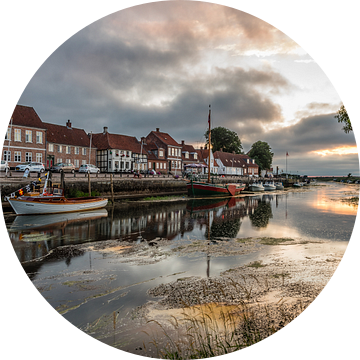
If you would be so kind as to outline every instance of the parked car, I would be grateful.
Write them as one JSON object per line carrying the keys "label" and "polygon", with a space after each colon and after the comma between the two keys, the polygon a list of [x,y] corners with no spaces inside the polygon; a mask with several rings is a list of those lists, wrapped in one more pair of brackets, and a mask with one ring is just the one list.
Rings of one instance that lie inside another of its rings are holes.
{"label": "parked car", "polygon": [[7,161],[3,160],[1,160],[0,169],[0,171],[6,171],[10,169],[10,168]]}
{"label": "parked car", "polygon": [[93,165],[89,164],[82,164],[79,169],[79,173],[100,173],[100,169],[97,167]]}
{"label": "parked car", "polygon": [[45,170],[45,165],[39,162],[27,162],[16,166],[15,169],[15,171],[24,171],[28,170],[31,172],[44,172]]}
{"label": "parked car", "polygon": [[56,163],[58,164],[54,164],[50,169],[50,171],[55,172],[69,172],[74,173],[75,171],[75,165],[71,163]]}

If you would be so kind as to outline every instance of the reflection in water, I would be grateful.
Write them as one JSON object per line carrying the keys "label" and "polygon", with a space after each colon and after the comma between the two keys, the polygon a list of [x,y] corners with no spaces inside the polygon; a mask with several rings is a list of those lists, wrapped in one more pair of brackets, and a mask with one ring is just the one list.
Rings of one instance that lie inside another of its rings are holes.
{"label": "reflection in water", "polygon": [[266,201],[269,199],[266,199],[259,201],[257,208],[255,209],[253,213],[249,215],[249,217],[253,226],[257,228],[266,228],[268,224],[270,219],[273,217],[272,212],[271,205],[269,201]]}
{"label": "reflection in water", "polygon": [[349,240],[356,214],[350,214],[346,211],[335,213],[329,211],[323,212],[325,204],[331,204],[332,209],[345,206],[329,198],[328,194],[335,198],[340,191],[337,187],[325,186],[308,192],[273,194],[265,194],[249,197],[182,201],[169,203],[131,203],[118,207],[80,213],[31,216],[17,216],[13,222],[7,224],[10,237],[19,260],[23,262],[44,256],[51,250],[59,246],[112,239],[118,239],[130,242],[150,241],[160,237],[167,239],[212,240],[228,238],[256,236],[272,236],[311,237],[335,240]]}

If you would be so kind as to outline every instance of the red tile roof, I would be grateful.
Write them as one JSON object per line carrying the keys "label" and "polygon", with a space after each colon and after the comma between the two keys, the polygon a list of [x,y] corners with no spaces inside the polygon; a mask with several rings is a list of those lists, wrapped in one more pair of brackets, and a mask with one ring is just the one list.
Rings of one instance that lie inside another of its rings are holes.
{"label": "red tile roof", "polygon": [[[83,129],[72,128],[74,127],[68,128],[67,126],[63,126],[54,124],[47,123],[43,123],[47,130],[47,140],[49,143],[53,143],[67,145],[86,147],[90,147],[90,138]],[[96,146],[92,144],[93,147],[97,147]]]}
{"label": "red tile roof", "polygon": [[107,132],[103,133],[93,134],[92,140],[93,139],[94,146],[96,146],[98,150],[115,149],[130,151],[140,154],[141,150],[141,144],[135,137],[124,135],[116,134],[112,134]]}
{"label": "red tile roof", "polygon": [[12,115],[12,120],[13,118],[12,124],[15,125],[28,127],[32,127],[36,128],[45,129],[45,127],[42,121],[36,112],[33,107],[30,107],[21,105],[17,105]]}
{"label": "red tile roof", "polygon": [[162,132],[158,131],[151,131],[151,132],[148,136],[151,134],[155,135],[160,141],[167,145],[176,146],[180,147],[181,145],[178,143],[167,133]]}

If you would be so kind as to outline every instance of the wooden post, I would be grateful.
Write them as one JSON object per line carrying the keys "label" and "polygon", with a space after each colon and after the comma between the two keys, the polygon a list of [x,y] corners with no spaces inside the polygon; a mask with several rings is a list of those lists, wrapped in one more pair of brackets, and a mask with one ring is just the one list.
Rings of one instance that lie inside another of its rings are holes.
{"label": "wooden post", "polygon": [[91,186],[90,175],[90,171],[88,174],[88,188],[89,196],[91,196]]}
{"label": "wooden post", "polygon": [[60,185],[63,190],[65,186],[64,183],[65,173],[62,171],[61,170],[60,177],[60,184],[62,185]]}
{"label": "wooden post", "polygon": [[113,181],[113,176],[111,172],[110,176],[110,180],[111,190],[112,203],[114,204],[114,196]]}

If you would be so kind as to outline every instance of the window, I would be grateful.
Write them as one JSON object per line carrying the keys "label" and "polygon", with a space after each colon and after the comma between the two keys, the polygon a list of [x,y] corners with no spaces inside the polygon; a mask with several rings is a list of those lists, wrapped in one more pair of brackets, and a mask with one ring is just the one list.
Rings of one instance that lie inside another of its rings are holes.
{"label": "window", "polygon": [[149,160],[148,164],[148,168],[151,169],[151,162]]}
{"label": "window", "polygon": [[71,160],[70,159],[66,159],[66,164],[70,164],[71,162]]}
{"label": "window", "polygon": [[66,150],[66,154],[70,154],[71,152],[71,147],[70,146],[66,146],[65,148]]}
{"label": "window", "polygon": [[79,160],[77,159],[75,159],[74,162],[75,167],[79,167]]}
{"label": "window", "polygon": [[249,164],[249,159],[247,159],[247,163]]}
{"label": "window", "polygon": [[15,151],[14,154],[14,161],[17,162],[21,162],[21,152],[19,151]]}
{"label": "window", "polygon": [[156,169],[160,168],[159,167],[159,163],[157,161],[156,163]]}
{"label": "window", "polygon": [[12,129],[8,128],[6,133],[5,136],[5,140],[11,140],[11,130]]}
{"label": "window", "polygon": [[159,157],[163,157],[163,150],[159,150]]}
{"label": "window", "polygon": [[21,129],[14,129],[14,141],[22,142],[21,141]]}
{"label": "window", "polygon": [[160,163],[160,169],[163,169],[163,163]]}
{"label": "window", "polygon": [[86,164],[86,160],[82,160],[82,165],[85,165]]}
{"label": "window", "polygon": [[255,160],[253,158],[252,163],[255,164]]}
{"label": "window", "polygon": [[82,155],[86,155],[86,148],[82,148]]}
{"label": "window", "polygon": [[75,147],[75,151],[74,149],[76,155],[79,155],[79,147]]}
{"label": "window", "polygon": [[188,159],[189,159],[189,152],[185,152],[185,158]]}
{"label": "window", "polygon": [[57,145],[57,149],[58,153],[62,153],[62,146],[61,145]]}
{"label": "window", "polygon": [[171,151],[172,155],[173,157],[175,154],[175,149],[173,147]]}
{"label": "window", "polygon": [[30,152],[26,152],[25,155],[25,161],[27,162],[31,162],[32,160],[32,153]]}
{"label": "window", "polygon": [[171,148],[169,146],[168,151],[168,156],[171,156]]}
{"label": "window", "polygon": [[166,169],[166,163],[164,163],[164,169]]}
{"label": "window", "polygon": [[25,133],[25,141],[28,142],[32,142],[32,131],[30,130],[26,130]]}
{"label": "window", "polygon": [[52,144],[48,144],[48,150],[49,152],[53,152],[54,150],[54,145]]}
{"label": "window", "polygon": [[36,143],[38,143],[42,144],[43,142],[43,133],[39,131],[37,131],[36,134]]}
{"label": "window", "polygon": [[57,161],[57,163],[62,163],[62,158],[58,158]]}
{"label": "window", "polygon": [[36,162],[42,163],[42,153],[36,153]]}
{"label": "window", "polygon": [[11,161],[11,152],[9,151],[4,151],[3,155],[4,157],[3,159],[6,161]]}
{"label": "window", "polygon": [[194,153],[194,159],[197,159],[197,153]]}

